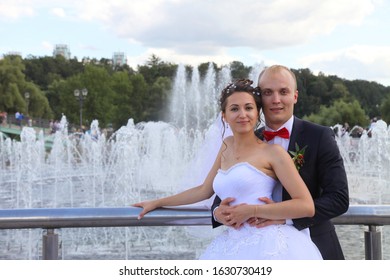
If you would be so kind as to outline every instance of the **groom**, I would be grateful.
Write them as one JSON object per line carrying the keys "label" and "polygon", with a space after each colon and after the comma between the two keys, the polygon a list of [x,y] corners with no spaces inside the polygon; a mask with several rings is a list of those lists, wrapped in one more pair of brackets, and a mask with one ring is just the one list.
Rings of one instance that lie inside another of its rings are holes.
{"label": "groom", "polygon": [[[273,224],[291,223],[299,230],[309,228],[312,241],[316,244],[325,260],[343,260],[344,256],[333,224],[331,219],[346,212],[349,206],[349,196],[347,178],[342,159],[332,130],[326,127],[318,125],[299,119],[292,114],[298,98],[297,84],[295,75],[289,68],[279,65],[275,65],[265,68],[260,74],[258,84],[261,90],[263,112],[266,126],[258,131],[257,135],[269,143],[279,144],[289,151],[297,152],[303,157],[303,161],[295,163],[314,200],[316,213],[314,217],[289,220],[263,220],[261,224],[255,224],[254,220],[248,221],[253,225],[261,227]],[[223,224],[227,225],[227,217],[229,213],[230,204],[235,198],[227,198],[222,201],[216,196],[212,208],[212,218],[213,228]],[[280,201],[290,199],[288,193],[281,187],[272,195],[275,201]],[[286,132],[282,135],[276,135],[281,128]],[[273,203],[273,201],[262,200],[267,203]],[[298,146],[299,151],[295,150]]]}

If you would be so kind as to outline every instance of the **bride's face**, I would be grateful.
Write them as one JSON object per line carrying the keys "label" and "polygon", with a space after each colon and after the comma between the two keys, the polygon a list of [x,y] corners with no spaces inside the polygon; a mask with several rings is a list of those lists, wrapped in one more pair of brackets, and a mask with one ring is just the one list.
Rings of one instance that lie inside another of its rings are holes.
{"label": "bride's face", "polygon": [[224,118],[231,128],[233,132],[242,132],[253,131],[253,130],[257,123],[258,117],[258,111],[253,95],[249,93],[245,92],[236,92],[231,95],[227,98],[227,102],[225,110],[223,114]]}

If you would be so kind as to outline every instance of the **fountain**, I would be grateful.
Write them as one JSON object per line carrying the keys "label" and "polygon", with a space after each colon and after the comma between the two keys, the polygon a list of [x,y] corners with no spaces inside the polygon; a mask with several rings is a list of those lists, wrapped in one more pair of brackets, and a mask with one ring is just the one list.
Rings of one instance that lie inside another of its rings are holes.
{"label": "fountain", "polygon": [[390,204],[390,193],[389,182],[390,176],[389,172],[390,168],[390,129],[384,121],[379,120],[369,134],[365,129],[360,138],[350,137],[347,132],[344,136],[339,133],[337,139],[339,148],[344,160],[345,167],[347,172],[350,189],[350,202],[356,204]]}
{"label": "fountain", "polygon": [[[201,77],[196,67],[188,80],[184,65],[179,65],[174,85],[168,122],[146,122],[135,124],[131,119],[108,139],[100,129],[97,119],[93,121],[87,134],[79,135],[68,135],[66,116],[61,119],[61,129],[53,135],[53,143],[50,153],[46,151],[43,133],[28,127],[23,128],[20,142],[0,138],[0,208],[112,207],[126,207],[135,202],[173,193],[198,184],[205,175],[211,163],[204,160],[217,152],[217,147],[209,145],[209,139],[221,136],[221,128],[214,122],[218,114],[217,100],[222,87],[231,80],[230,70],[225,68],[218,72],[210,65],[205,77]],[[61,245],[60,252],[63,259],[194,259],[218,231],[203,227],[174,227],[63,229],[59,230]],[[379,121],[370,138],[367,134],[357,139],[345,135],[336,137],[346,165],[351,190],[351,203],[388,203],[390,199],[389,184],[389,130],[384,122]],[[41,232],[37,230],[2,230],[0,234],[0,259],[41,259]],[[255,65],[249,78],[256,81],[263,65]],[[199,207],[209,207],[211,200],[199,203]]]}

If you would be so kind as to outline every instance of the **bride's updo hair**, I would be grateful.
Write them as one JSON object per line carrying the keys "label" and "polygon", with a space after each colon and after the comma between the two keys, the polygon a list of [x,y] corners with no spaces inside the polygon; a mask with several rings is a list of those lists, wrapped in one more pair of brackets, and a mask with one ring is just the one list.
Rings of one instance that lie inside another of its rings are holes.
{"label": "bride's updo hair", "polygon": [[260,97],[261,92],[259,87],[254,87],[252,86],[253,82],[252,80],[246,79],[240,79],[230,83],[222,90],[221,95],[219,100],[220,106],[220,110],[224,113],[225,113],[227,102],[227,98],[233,94],[233,93],[240,92],[246,92],[251,94],[254,98],[257,109],[259,113],[262,105],[261,100],[261,95]]}
{"label": "bride's updo hair", "polygon": [[[262,107],[261,96],[261,91],[259,87],[252,87],[253,81],[248,79],[240,79],[230,83],[222,90],[221,95],[219,100],[220,108],[221,112],[225,113],[227,104],[227,98],[234,93],[239,92],[246,92],[252,95],[254,99],[256,106],[258,114],[259,113],[257,125],[256,125],[255,129],[257,129],[261,122],[260,115],[260,111]],[[222,115],[221,119],[223,126],[222,138],[225,134],[225,123]]]}

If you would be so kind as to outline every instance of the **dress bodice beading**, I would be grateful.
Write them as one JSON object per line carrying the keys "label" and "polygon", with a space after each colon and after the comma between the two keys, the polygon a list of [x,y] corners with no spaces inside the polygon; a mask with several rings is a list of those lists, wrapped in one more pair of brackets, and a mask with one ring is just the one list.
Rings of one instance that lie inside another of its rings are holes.
{"label": "dress bodice beading", "polygon": [[262,204],[257,198],[264,197],[272,198],[272,191],[278,181],[266,174],[247,162],[241,162],[232,166],[226,170],[219,169],[218,173],[214,180],[213,187],[216,194],[222,199],[229,197],[233,197],[236,199],[230,205],[234,205],[242,203],[253,204]]}

